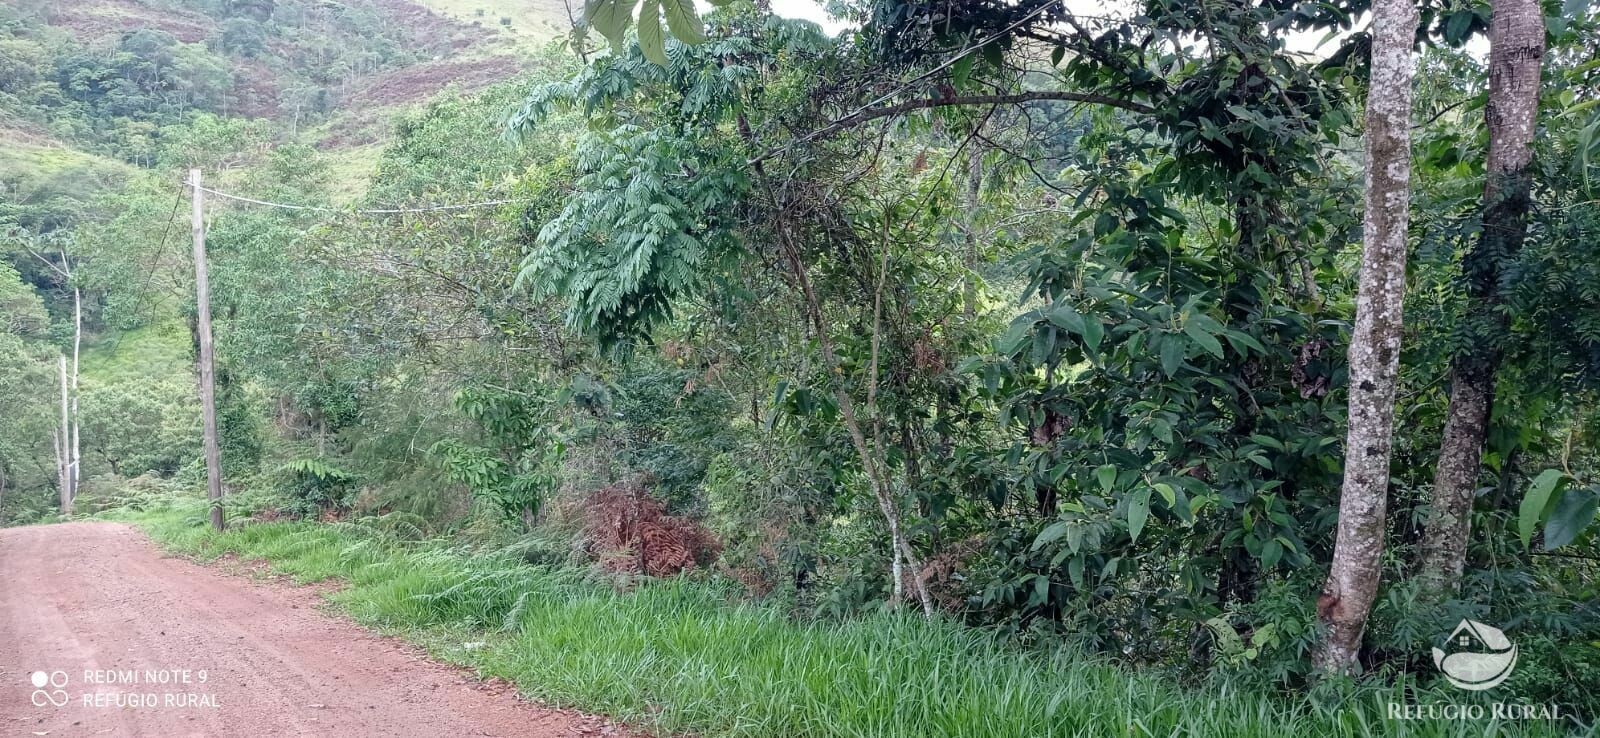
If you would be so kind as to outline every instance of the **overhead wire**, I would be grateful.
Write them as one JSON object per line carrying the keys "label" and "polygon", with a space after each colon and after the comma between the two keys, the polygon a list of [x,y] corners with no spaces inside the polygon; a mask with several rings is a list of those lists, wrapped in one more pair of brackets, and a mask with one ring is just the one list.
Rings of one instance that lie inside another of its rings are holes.
{"label": "overhead wire", "polygon": [[198,190],[223,198],[257,205],[291,210],[334,213],[373,214],[393,214],[416,213],[483,208],[525,202],[525,200],[505,199],[470,203],[435,205],[413,208],[387,208],[351,209],[306,205],[299,205],[263,200],[234,194],[200,186]]}
{"label": "overhead wire", "polygon": [[[146,255],[145,275],[134,303],[132,314],[137,319],[141,319],[157,270],[157,263],[165,251],[167,242],[183,199],[183,192],[180,188],[175,198],[173,208],[162,234],[155,247]],[[109,342],[105,348],[108,353],[115,353],[127,332],[118,332]]]}

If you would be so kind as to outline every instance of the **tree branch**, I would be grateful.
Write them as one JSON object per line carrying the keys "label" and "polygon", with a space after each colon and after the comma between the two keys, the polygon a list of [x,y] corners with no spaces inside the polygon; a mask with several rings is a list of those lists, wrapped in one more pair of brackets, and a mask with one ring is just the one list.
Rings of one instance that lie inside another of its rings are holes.
{"label": "tree branch", "polygon": [[877,119],[895,116],[918,110],[954,106],[989,105],[1008,105],[1039,101],[1063,101],[1100,104],[1146,115],[1153,115],[1156,109],[1146,104],[1100,94],[1049,90],[1039,90],[1017,93],[922,98],[856,112],[783,146],[771,149],[747,161],[747,165],[754,165],[793,147],[835,134]]}

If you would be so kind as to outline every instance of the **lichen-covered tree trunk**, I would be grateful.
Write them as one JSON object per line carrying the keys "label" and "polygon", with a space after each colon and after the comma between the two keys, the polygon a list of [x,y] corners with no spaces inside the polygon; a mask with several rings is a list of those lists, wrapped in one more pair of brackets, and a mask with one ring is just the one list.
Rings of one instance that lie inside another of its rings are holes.
{"label": "lichen-covered tree trunk", "polygon": [[1545,34],[1542,12],[1537,0],[1494,0],[1490,25],[1490,93],[1484,115],[1490,138],[1480,237],[1462,264],[1469,297],[1466,323],[1475,335],[1467,350],[1452,361],[1450,402],[1441,446],[1418,572],[1425,593],[1436,598],[1456,589],[1463,571],[1472,507],[1507,325],[1499,287],[1503,264],[1520,250],[1526,236],[1531,184],[1532,140],[1536,122]]}
{"label": "lichen-covered tree trunk", "polygon": [[1410,164],[1409,139],[1413,68],[1411,50],[1419,14],[1413,0],[1378,0],[1373,4],[1371,76],[1366,111],[1366,154],[1364,238],[1355,323],[1349,351],[1349,415],[1336,545],[1329,576],[1318,602],[1318,616],[1325,633],[1315,659],[1319,668],[1332,673],[1353,673],[1370,609],[1377,593],[1383,553],[1395,389],[1401,343],[1408,224]]}

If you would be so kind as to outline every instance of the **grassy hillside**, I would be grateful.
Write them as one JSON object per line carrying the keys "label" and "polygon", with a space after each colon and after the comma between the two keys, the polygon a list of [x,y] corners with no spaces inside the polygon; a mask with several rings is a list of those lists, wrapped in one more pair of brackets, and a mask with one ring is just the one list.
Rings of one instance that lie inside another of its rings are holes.
{"label": "grassy hillside", "polygon": [[327,151],[369,146],[384,139],[394,112],[433,98],[447,87],[474,91],[525,72],[527,51],[555,36],[567,20],[560,4],[493,2],[423,2],[419,0],[348,0],[339,3],[287,0],[270,3],[219,3],[208,0],[88,0],[66,4],[5,0],[0,11],[0,120],[6,141],[20,140],[17,131],[33,130],[64,145],[145,166],[161,165],[173,157],[161,147],[173,127],[200,113],[271,120],[283,136],[299,137]]}
{"label": "grassy hillside", "polygon": [[180,319],[174,317],[165,321],[93,339],[85,345],[82,360],[83,381],[90,386],[107,385],[119,382],[136,382],[142,379],[190,375],[194,372],[190,351],[190,335]]}
{"label": "grassy hillside", "polygon": [[[185,152],[173,150],[174,132],[200,113],[268,120],[273,137],[312,143],[330,159],[335,194],[345,201],[361,195],[398,117],[448,90],[467,93],[529,73],[531,52],[569,27],[561,0],[349,0],[339,3],[285,0],[274,3],[220,3],[207,0],[91,0],[56,4],[25,0],[0,0],[0,105],[0,215],[40,232],[55,229],[81,215],[94,193],[117,185],[133,166],[181,169]],[[172,103],[172,88],[186,91]]]}
{"label": "grassy hillside", "polygon": [[104,189],[117,186],[129,176],[133,167],[107,157],[79,150],[36,130],[0,126],[0,194],[0,222],[10,219],[22,224],[49,229],[60,225],[93,206],[94,195]]}
{"label": "grassy hillside", "polygon": [[[566,32],[570,27],[567,4],[560,0],[417,0],[429,8],[463,22],[491,25],[509,33],[521,40],[543,41]],[[583,4],[580,0],[571,0],[571,9],[574,14],[580,14]]]}

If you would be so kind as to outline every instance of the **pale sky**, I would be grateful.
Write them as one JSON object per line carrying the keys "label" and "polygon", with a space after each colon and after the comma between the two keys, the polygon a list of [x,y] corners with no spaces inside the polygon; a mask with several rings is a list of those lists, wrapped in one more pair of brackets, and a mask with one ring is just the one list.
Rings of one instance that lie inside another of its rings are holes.
{"label": "pale sky", "polygon": [[[821,3],[816,0],[771,0],[771,8],[777,14],[784,17],[807,20],[818,23],[831,36],[849,25],[833,19],[828,16]],[[1290,51],[1310,54],[1314,56],[1323,56],[1337,49],[1337,39],[1325,39],[1326,34],[1322,32],[1298,32],[1290,34],[1286,44]],[[1076,13],[1084,15],[1107,14],[1117,14],[1122,3],[1112,0],[1066,0],[1067,7]],[[1487,55],[1487,41],[1480,36],[1472,40],[1467,46],[1468,51],[1481,58]],[[1366,25],[1363,19],[1355,24],[1358,28]]]}

